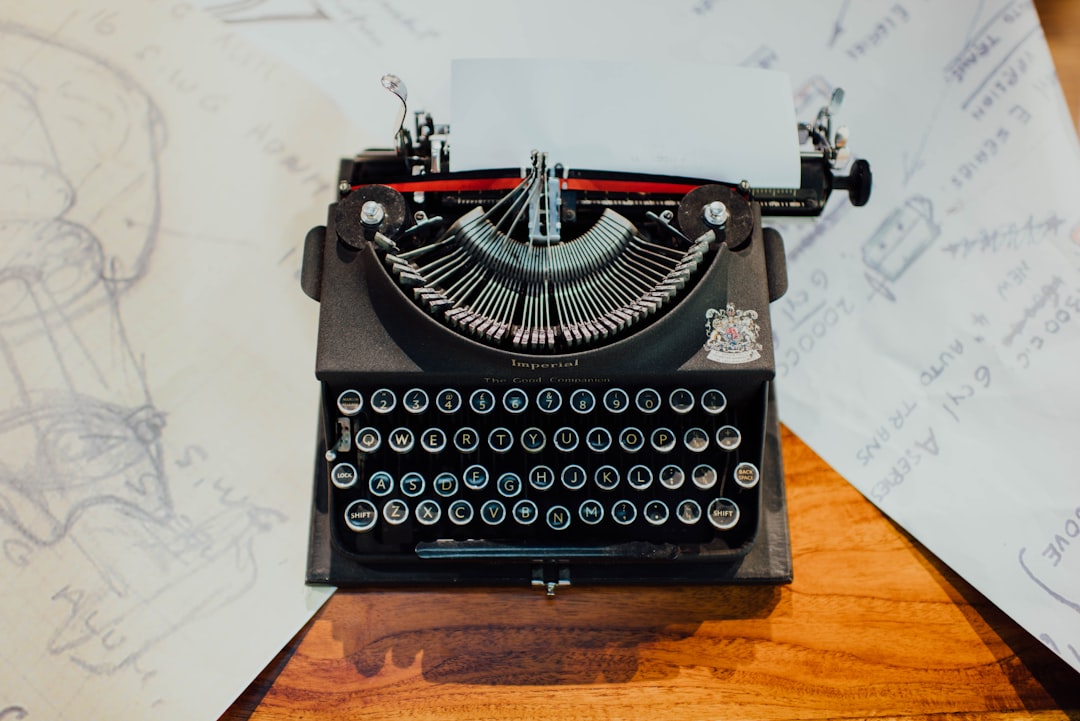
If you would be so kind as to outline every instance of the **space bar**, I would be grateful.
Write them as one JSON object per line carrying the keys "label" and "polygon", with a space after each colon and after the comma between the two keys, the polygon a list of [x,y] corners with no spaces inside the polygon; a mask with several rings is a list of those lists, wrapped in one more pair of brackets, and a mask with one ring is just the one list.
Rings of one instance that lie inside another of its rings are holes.
{"label": "space bar", "polygon": [[463,559],[545,560],[560,559],[651,560],[672,560],[680,555],[679,547],[674,544],[663,543],[631,542],[607,545],[549,546],[535,545],[519,545],[480,540],[462,540],[442,539],[434,541],[418,543],[415,548],[417,556],[424,559]]}

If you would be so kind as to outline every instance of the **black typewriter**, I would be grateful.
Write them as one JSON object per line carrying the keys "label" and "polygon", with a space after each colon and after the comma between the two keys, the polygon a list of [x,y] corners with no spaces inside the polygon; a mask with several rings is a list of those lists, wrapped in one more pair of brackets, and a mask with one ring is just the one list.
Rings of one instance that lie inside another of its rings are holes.
{"label": "black typewriter", "polygon": [[[801,154],[801,188],[763,190],[715,179],[616,173],[563,167],[538,151],[521,168],[453,173],[448,129],[418,112],[413,131],[399,130],[395,149],[368,151],[341,162],[338,200],[329,207],[328,221],[306,237],[301,286],[321,306],[316,370],[322,397],[307,581],[340,585],[533,583],[548,591],[567,583],[747,582],[784,583],[792,576],[777,420],[771,385],[774,375],[769,305],[786,291],[785,255],[779,232],[762,226],[762,215],[817,215],[833,189],[847,190],[853,205],[867,202],[871,179],[866,161],[856,161],[847,175],[833,174],[841,150],[828,108],[799,129],[814,148]],[[405,100],[399,83],[389,75],[383,83]]]}

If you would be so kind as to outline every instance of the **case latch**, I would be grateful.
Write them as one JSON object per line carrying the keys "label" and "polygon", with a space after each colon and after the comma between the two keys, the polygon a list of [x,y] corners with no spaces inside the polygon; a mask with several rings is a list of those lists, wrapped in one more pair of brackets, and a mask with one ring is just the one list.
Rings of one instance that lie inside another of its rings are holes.
{"label": "case latch", "polygon": [[548,598],[554,598],[557,587],[571,585],[569,565],[562,563],[539,563],[533,567],[531,585],[535,587],[543,587]]}

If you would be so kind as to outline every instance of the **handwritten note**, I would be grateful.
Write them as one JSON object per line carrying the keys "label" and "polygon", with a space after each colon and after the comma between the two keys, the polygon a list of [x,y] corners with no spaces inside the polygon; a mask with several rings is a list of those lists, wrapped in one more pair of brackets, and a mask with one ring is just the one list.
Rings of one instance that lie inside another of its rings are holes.
{"label": "handwritten note", "polygon": [[311,376],[315,310],[297,293],[298,245],[330,195],[345,127],[336,111],[287,69],[186,2],[130,3],[101,1],[74,5],[58,2],[6,4],[0,12],[0,427],[0,561],[5,587],[0,596],[0,715],[19,719],[216,718],[328,596],[303,584],[316,395],[301,379]]}
{"label": "handwritten note", "polygon": [[[1072,200],[1080,188],[1080,154],[1033,7],[1024,1],[954,7],[950,23],[920,4],[893,4],[881,18],[845,16],[844,28],[877,39],[848,45],[848,56],[861,65],[865,57],[934,33],[937,52],[910,59],[904,68],[906,96],[845,80],[852,97],[864,97],[844,118],[855,128],[883,127],[891,139],[858,146],[875,162],[877,193],[869,214],[833,208],[828,234],[816,239],[814,229],[782,227],[789,244],[803,251],[793,265],[796,292],[778,303],[776,318],[779,384],[783,418],[860,490],[958,572],[1076,668],[1080,669],[1080,552],[1069,553],[1077,536],[1077,450],[1070,437],[1080,396],[1070,370],[1080,346],[1080,254],[1075,239],[1080,220]],[[849,313],[827,312],[839,304]]]}
{"label": "handwritten note", "polygon": [[[389,146],[398,102],[378,87],[378,77],[389,70],[406,79],[414,108],[425,108],[453,127],[448,96],[451,57],[546,57],[721,62],[786,71],[792,79],[798,119],[810,121],[838,85],[848,92],[837,122],[851,126],[851,149],[872,161],[876,184],[870,205],[856,210],[838,196],[814,223],[778,223],[788,250],[790,290],[774,307],[781,417],[867,496],[1068,662],[1080,670],[1080,496],[1073,469],[1080,466],[1073,434],[1080,394],[1073,367],[1080,350],[1080,151],[1035,11],[1029,0],[997,0],[932,3],[903,0],[733,3],[722,0],[693,0],[672,4],[549,1],[542,12],[509,3],[376,2],[351,10],[295,0],[285,4],[298,15],[318,9],[323,16],[301,22],[272,21],[266,5],[204,1],[219,17],[263,42],[333,93],[346,111]],[[648,105],[692,115],[695,98],[669,92],[663,83],[644,83],[625,99],[627,107]],[[695,143],[738,141],[710,135],[705,121]],[[753,108],[733,102],[730,112],[751,115]]]}

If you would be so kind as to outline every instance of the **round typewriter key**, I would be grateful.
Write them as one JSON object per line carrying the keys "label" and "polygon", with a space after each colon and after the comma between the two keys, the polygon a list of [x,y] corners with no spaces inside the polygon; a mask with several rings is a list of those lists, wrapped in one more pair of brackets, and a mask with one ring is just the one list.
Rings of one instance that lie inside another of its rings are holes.
{"label": "round typewriter key", "polygon": [[669,511],[667,506],[662,501],[656,500],[652,500],[647,503],[644,508],[643,514],[647,522],[655,526],[661,525],[667,521],[669,516]]}
{"label": "round typewriter key", "polygon": [[547,511],[546,518],[547,525],[554,530],[564,530],[569,527],[571,519],[569,510],[560,504],[552,507]]}
{"label": "round typewriter key", "polygon": [[342,415],[351,416],[355,415],[361,411],[363,407],[363,400],[361,395],[357,390],[349,389],[341,393],[337,400],[337,406]]}
{"label": "round typewriter key", "polygon": [[724,425],[717,430],[716,436],[718,445],[725,451],[731,451],[737,449],[741,442],[741,433],[736,427],[729,425]]}
{"label": "round typewriter key", "polygon": [[558,390],[551,388],[545,388],[538,393],[536,402],[539,409],[546,413],[554,413],[559,410],[562,404],[562,396]]}
{"label": "round typewriter key", "polygon": [[613,490],[618,486],[620,479],[620,475],[617,469],[610,465],[605,465],[596,469],[594,473],[594,481],[597,487],[603,490]]}
{"label": "round typewriter key", "polygon": [[701,398],[701,407],[708,413],[714,415],[721,413],[726,407],[727,402],[724,394],[720,391],[716,389],[710,389],[703,392]]}
{"label": "round typewriter key", "polygon": [[579,508],[579,518],[585,523],[589,525],[596,525],[602,521],[604,514],[603,506],[597,501],[593,499],[589,499],[582,502]]}
{"label": "round typewriter key", "polygon": [[388,446],[395,452],[403,454],[410,452],[413,448],[415,444],[415,436],[411,429],[400,427],[390,432],[388,438]]}
{"label": "round typewriter key", "polygon": [[404,501],[397,499],[393,499],[384,504],[382,513],[384,520],[391,525],[400,525],[409,519],[409,507]]}
{"label": "round typewriter key", "polygon": [[692,479],[695,486],[702,489],[708,489],[714,486],[717,481],[718,477],[716,470],[711,466],[706,464],[702,464],[695,467],[692,473]]}
{"label": "round typewriter key", "polygon": [[644,433],[639,429],[630,427],[623,429],[619,436],[619,445],[624,451],[631,452],[637,452],[644,446]]}
{"label": "round typewriter key", "polygon": [[438,453],[445,449],[447,441],[445,432],[437,428],[430,428],[423,432],[420,437],[421,446],[423,450],[429,453]]}
{"label": "round typewriter key", "polygon": [[426,499],[421,501],[417,504],[415,513],[417,521],[428,526],[433,525],[440,520],[442,512],[441,508],[436,501],[430,499]]}
{"label": "round typewriter key", "polygon": [[411,414],[419,414],[425,412],[429,405],[429,398],[427,392],[419,388],[411,388],[403,396],[402,400],[404,409]]}
{"label": "round typewriter key", "polygon": [[397,404],[397,398],[393,391],[385,388],[377,389],[371,396],[370,401],[372,410],[383,415],[392,412]]}
{"label": "round typewriter key", "polygon": [[557,449],[562,452],[570,452],[576,449],[579,441],[579,437],[575,429],[568,427],[562,427],[555,432],[554,439],[554,444]]}
{"label": "round typewriter key", "polygon": [[520,477],[516,473],[506,472],[500,475],[496,483],[496,488],[501,495],[508,498],[516,496],[521,492],[523,485]]}
{"label": "round typewriter key", "polygon": [[526,429],[522,432],[520,440],[523,447],[527,452],[534,453],[540,452],[546,445],[546,435],[543,430],[535,427],[531,427]]}
{"label": "round typewriter key", "polygon": [[660,484],[666,488],[674,490],[680,488],[683,484],[685,480],[685,473],[681,468],[675,465],[666,465],[660,470],[659,480]]}
{"label": "round typewriter key", "polygon": [[440,391],[436,397],[436,406],[438,410],[445,414],[453,414],[459,411],[462,406],[462,396],[457,390],[448,388]]}
{"label": "round typewriter key", "polygon": [[454,501],[449,505],[447,514],[450,521],[456,525],[465,525],[471,522],[474,515],[474,511],[472,505],[467,501],[460,499]]}
{"label": "round typewriter key", "polygon": [[514,414],[518,414],[524,412],[528,405],[528,396],[526,392],[519,388],[513,388],[506,391],[503,396],[502,405],[507,412]]}
{"label": "round typewriter key", "polygon": [[506,453],[513,447],[513,434],[507,429],[503,427],[497,427],[490,432],[488,436],[488,445],[491,450],[497,453]]}
{"label": "round typewriter key", "polygon": [[485,389],[478,389],[470,395],[469,403],[470,407],[474,412],[482,415],[490,412],[495,407],[495,397],[491,390]]}
{"label": "round typewriter key", "polygon": [[394,489],[394,482],[392,476],[388,473],[384,471],[379,471],[372,474],[369,479],[369,489],[372,495],[377,496],[386,496]]}
{"label": "round typewriter key", "polygon": [[454,445],[457,450],[462,453],[471,453],[477,450],[479,443],[479,434],[474,428],[468,427],[462,427],[457,430],[454,435]]}
{"label": "round typewriter key", "polygon": [[377,429],[370,427],[365,427],[358,431],[355,439],[358,450],[363,453],[373,453],[381,446],[381,435]]}
{"label": "round typewriter key", "polygon": [[536,519],[539,514],[536,504],[530,500],[521,500],[516,503],[512,510],[512,514],[515,521],[522,525],[531,525]]}
{"label": "round typewriter key", "polygon": [[587,475],[584,469],[579,465],[574,464],[564,468],[561,474],[561,481],[564,487],[571,490],[580,490],[585,484],[587,479]]}
{"label": "round typewriter key", "polygon": [[351,487],[356,483],[358,476],[357,469],[351,463],[339,463],[332,469],[330,477],[334,486],[341,489],[346,489]]}
{"label": "round typewriter key", "polygon": [[610,412],[616,414],[624,412],[629,405],[629,395],[623,388],[611,388],[603,395],[603,404],[605,409]]}
{"label": "round typewriter key", "polygon": [[555,475],[553,470],[547,466],[542,465],[533,467],[529,473],[529,485],[536,490],[543,491],[550,489],[554,485],[555,479]]}
{"label": "round typewriter key", "polygon": [[747,462],[743,462],[738,464],[734,470],[734,480],[741,486],[745,488],[752,488],[758,483],[760,476],[758,469],[751,463]]}
{"label": "round typewriter key", "polygon": [[462,477],[463,482],[466,487],[472,490],[481,490],[486,487],[490,477],[489,471],[485,467],[478,465],[472,465],[467,468]]}
{"label": "round typewriter key", "polygon": [[595,397],[592,392],[587,389],[579,389],[573,391],[570,397],[570,407],[576,412],[580,414],[590,413],[594,410],[596,403]]}
{"label": "round typewriter key", "polygon": [[605,452],[611,447],[612,441],[611,433],[605,428],[601,427],[597,427],[590,430],[587,435],[586,440],[587,444],[592,451],[599,453]]}
{"label": "round typewriter key", "polygon": [[405,496],[414,497],[421,495],[425,487],[425,479],[419,472],[408,472],[401,477],[400,484],[401,491]]}
{"label": "round typewriter key", "polygon": [[635,397],[635,405],[640,412],[650,414],[656,412],[659,408],[661,404],[660,394],[654,389],[650,388],[646,388],[639,391]]}
{"label": "round typewriter key", "polygon": [[653,480],[653,475],[651,470],[647,467],[643,465],[635,465],[630,468],[627,477],[627,481],[630,486],[636,490],[645,490],[650,486]]}
{"label": "round typewriter key", "polygon": [[674,432],[667,428],[658,428],[653,431],[650,437],[650,442],[655,451],[664,453],[672,451],[676,443],[676,437]]}
{"label": "round typewriter key", "polygon": [[709,442],[709,436],[702,428],[694,427],[687,430],[684,434],[683,442],[685,447],[691,452],[700,453],[707,449]]}
{"label": "round typewriter key", "polygon": [[480,512],[481,519],[488,525],[497,525],[501,523],[505,520],[507,513],[504,504],[500,501],[492,499],[482,504]]}
{"label": "round typewriter key", "polygon": [[352,501],[346,508],[344,515],[347,526],[352,530],[359,533],[365,532],[370,530],[375,526],[378,516],[378,512],[374,505],[370,501],[363,499]]}
{"label": "round typewriter key", "polygon": [[692,525],[700,521],[702,513],[700,505],[695,501],[691,499],[685,499],[679,503],[676,509],[676,517],[685,524]]}
{"label": "round typewriter key", "polygon": [[711,501],[707,509],[707,515],[710,522],[713,526],[720,530],[727,530],[733,527],[737,524],[740,515],[738,506],[731,500],[724,498],[717,498]]}
{"label": "round typewriter key", "polygon": [[693,409],[695,399],[693,395],[690,391],[683,388],[679,388],[671,392],[669,396],[669,404],[672,410],[680,414],[684,414]]}
{"label": "round typewriter key", "polygon": [[634,522],[637,516],[637,510],[633,503],[626,500],[620,500],[613,504],[611,510],[612,518],[621,525],[628,525]]}
{"label": "round typewriter key", "polygon": [[458,489],[458,482],[457,478],[453,473],[447,472],[441,472],[434,478],[432,486],[437,494],[443,497],[449,497],[455,494]]}

